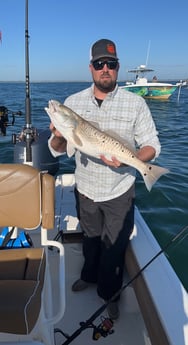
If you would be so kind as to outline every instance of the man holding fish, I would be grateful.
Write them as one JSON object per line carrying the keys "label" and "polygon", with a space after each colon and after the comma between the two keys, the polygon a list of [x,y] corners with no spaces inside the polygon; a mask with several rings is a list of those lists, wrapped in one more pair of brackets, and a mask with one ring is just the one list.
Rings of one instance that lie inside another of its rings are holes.
{"label": "man holding fish", "polygon": [[143,98],[130,92],[120,89],[117,84],[119,65],[115,43],[108,39],[102,39],[92,44],[89,68],[93,79],[93,84],[89,88],[68,97],[63,105],[56,101],[49,101],[49,105],[46,110],[51,120],[50,128],[52,133],[49,143],[49,147],[53,155],[57,156],[67,152],[68,156],[75,154],[76,167],[75,172],[77,208],[81,228],[84,234],[83,245],[84,264],[79,278],[72,286],[72,291],[80,291],[88,288],[90,284],[96,284],[98,295],[108,303],[107,310],[110,318],[115,319],[119,318],[119,307],[120,295],[123,279],[125,252],[134,223],[134,206],[136,169],[142,174],[148,191],[159,177],[168,172],[168,170],[145,162],[149,161],[157,157],[160,152],[160,145],[156,129],[150,111]]}

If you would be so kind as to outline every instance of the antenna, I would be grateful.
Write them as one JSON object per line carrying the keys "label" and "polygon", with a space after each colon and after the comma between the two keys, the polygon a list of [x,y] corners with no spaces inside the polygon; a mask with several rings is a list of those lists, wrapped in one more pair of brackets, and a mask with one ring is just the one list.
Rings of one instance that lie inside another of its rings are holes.
{"label": "antenna", "polygon": [[147,68],[149,56],[150,50],[151,41],[149,40],[147,52],[146,60],[146,64],[145,64]]}

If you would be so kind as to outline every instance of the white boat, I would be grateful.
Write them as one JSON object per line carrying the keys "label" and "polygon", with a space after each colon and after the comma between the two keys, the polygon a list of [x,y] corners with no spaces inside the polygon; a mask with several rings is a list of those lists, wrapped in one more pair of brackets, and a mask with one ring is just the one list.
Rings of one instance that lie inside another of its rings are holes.
{"label": "white boat", "polygon": [[129,73],[133,73],[137,76],[133,82],[128,82],[123,86],[120,88],[130,91],[148,99],[155,99],[166,100],[175,92],[177,88],[179,88],[184,84],[181,82],[175,84],[158,82],[156,77],[156,75],[150,83],[146,77],[146,73],[151,72],[155,71],[154,70],[146,67],[146,65],[141,65],[136,68],[128,71]]}
{"label": "white boat", "polygon": [[[141,216],[137,208],[135,208],[135,222],[131,240],[125,258],[125,280],[121,294],[119,319],[113,323],[109,320],[104,302],[98,298],[95,285],[79,293],[72,292],[71,285],[79,276],[83,261],[82,250],[82,234],[76,212],[74,192],[75,181],[74,174],[58,175],[56,171],[58,164],[49,158],[46,135],[38,143],[37,130],[32,127],[30,112],[28,51],[28,1],[26,0],[26,88],[26,125],[21,133],[23,140],[15,144],[14,164],[0,164],[0,226],[3,233],[6,229],[8,237],[0,236],[0,242],[4,249],[0,251],[0,345],[63,345],[72,344],[77,345],[90,344],[99,339],[101,344],[116,345],[188,345],[188,295],[157,242]],[[19,240],[22,232],[27,231],[30,235],[34,246],[30,246],[30,242],[27,236],[23,241]],[[45,168],[49,172],[57,177],[41,171]],[[176,241],[175,236],[169,245]],[[184,233],[184,228],[180,233]]]}
{"label": "white boat", "polygon": [[[72,292],[71,285],[79,276],[83,261],[82,250],[82,235],[76,213],[74,193],[75,180],[73,174],[58,175],[54,183],[54,179],[51,175],[45,174],[27,164],[1,164],[0,169],[0,227],[17,226],[12,235],[16,237],[23,228],[28,230],[35,247],[0,250],[0,344],[7,345],[66,345],[71,343],[76,345],[91,344],[98,339],[101,344],[116,345],[188,345],[188,295],[156,240],[137,209],[135,207],[135,224],[130,244],[125,257],[125,277],[120,304],[120,318],[112,324],[107,318],[106,306],[97,296],[95,284],[82,292]],[[34,274],[37,261],[39,261],[38,274]]]}

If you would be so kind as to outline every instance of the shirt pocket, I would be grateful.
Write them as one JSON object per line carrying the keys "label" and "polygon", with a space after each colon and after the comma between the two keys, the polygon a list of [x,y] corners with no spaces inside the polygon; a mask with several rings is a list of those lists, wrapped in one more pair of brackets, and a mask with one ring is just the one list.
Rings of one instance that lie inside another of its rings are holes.
{"label": "shirt pocket", "polygon": [[126,118],[122,116],[116,116],[112,117],[112,123],[111,121],[112,127],[111,125],[112,131],[114,131],[122,138],[129,141],[129,142],[133,144],[134,142],[134,123],[133,119]]}

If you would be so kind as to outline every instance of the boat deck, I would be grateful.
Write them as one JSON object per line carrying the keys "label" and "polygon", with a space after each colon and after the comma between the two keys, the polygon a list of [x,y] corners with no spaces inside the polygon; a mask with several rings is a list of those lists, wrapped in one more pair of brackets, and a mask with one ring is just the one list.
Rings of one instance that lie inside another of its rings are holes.
{"label": "boat deck", "polygon": [[[106,337],[99,337],[100,344],[117,345],[188,345],[188,295],[163,253],[146,268],[142,269],[162,250],[136,208],[135,209],[135,224],[132,238],[125,257],[125,268],[125,282],[120,301],[120,318],[114,322],[113,328],[114,332]],[[65,291],[66,295],[65,304],[65,314],[55,327],[61,331],[55,334],[55,344],[60,345],[75,344],[73,345],[93,344],[93,331],[92,327],[79,332],[80,324],[88,321],[103,305],[103,301],[98,297],[95,284],[81,292],[72,292],[71,286],[79,277],[83,262],[82,249],[82,233],[79,228],[79,223],[76,214],[74,191],[74,174],[59,175],[56,180],[56,189],[55,226],[53,230],[49,230],[48,239],[55,239],[63,242],[65,253]],[[57,281],[58,263],[59,256],[54,246],[49,248],[48,253],[50,264],[51,275],[53,282],[53,309],[57,310],[59,298],[59,294]],[[107,317],[106,308],[101,314],[97,316],[92,325],[99,326],[103,318]],[[34,230],[31,235],[35,247],[39,244],[40,231]],[[71,341],[71,337],[76,331],[78,336]],[[30,345],[27,341],[23,345]],[[49,301],[47,299],[46,307]]]}
{"label": "boat deck", "polygon": [[[74,201],[74,176],[64,175],[63,186],[70,185],[62,191],[62,175],[56,181],[56,231],[52,236],[58,236],[59,240],[63,239],[65,251],[65,272],[66,294],[66,304],[65,313],[63,319],[59,322],[57,326],[61,331],[70,336],[80,327],[80,322],[85,322],[103,305],[103,301],[98,297],[95,284],[91,284],[88,289],[81,292],[72,292],[71,287],[75,280],[79,278],[83,260],[81,238],[82,235],[80,231]],[[99,337],[100,344],[117,345],[131,345],[135,344],[144,345],[150,345],[151,343],[149,339],[142,315],[132,286],[128,286],[122,293],[120,303],[120,316],[118,320],[114,322],[113,328],[114,332],[106,337]],[[81,332],[82,333],[71,342],[75,345],[88,344],[93,344],[93,329],[89,328]],[[59,331],[55,336],[57,345],[62,345],[67,340]],[[51,264],[51,268],[55,279],[54,271],[56,256],[55,250],[50,250]],[[97,326],[101,323],[101,317],[108,317],[106,309],[102,313],[93,323]],[[58,304],[57,292],[54,292],[54,302]],[[125,270],[125,283],[129,280],[128,274]]]}
{"label": "boat deck", "polygon": [[[123,290],[120,305],[120,316],[118,320],[114,322],[114,333],[105,338],[101,337],[100,340],[101,344],[116,345],[131,345],[135,344],[144,345],[178,345],[188,344],[188,296],[186,292],[164,254],[162,254],[141,274],[127,288]],[[66,267],[65,271],[66,281],[66,308],[64,316],[58,326],[62,331],[71,335],[80,327],[80,322],[85,322],[101,307],[103,303],[97,295],[95,286],[91,286],[85,291],[76,293],[71,291],[71,286],[75,280],[79,278],[83,261],[81,243],[80,238],[81,234],[75,208],[74,193],[74,175],[70,174],[60,175],[56,180],[56,228],[58,232],[63,230],[63,235],[62,239],[65,247],[65,263]],[[161,249],[137,209],[135,209],[135,225],[131,242],[131,246],[129,246],[125,260],[130,277],[133,278]],[[93,329],[86,329],[72,343],[76,345],[87,344],[93,343],[92,335]],[[66,339],[57,333],[57,345],[63,345]],[[93,323],[97,326],[101,322],[100,317]],[[129,281],[129,277],[127,272],[125,272],[125,282]],[[107,315],[106,309],[103,313],[105,318]]]}
{"label": "boat deck", "polygon": [[[103,301],[98,296],[96,292],[96,285],[91,285],[87,290],[80,292],[72,292],[71,286],[74,281],[79,278],[79,275],[83,260],[81,247],[80,243],[75,244],[65,244],[66,280],[66,307],[64,316],[57,326],[57,327],[70,336],[78,329],[80,328],[80,322],[85,322],[103,305]],[[147,345],[151,344],[147,336],[147,333],[141,313],[135,297],[134,291],[132,287],[127,287],[125,291],[122,294],[120,305],[120,316],[118,320],[114,322],[114,333],[109,335],[106,337],[101,337],[99,341],[101,344],[116,345],[133,345],[131,344]],[[93,330],[89,328],[83,331],[78,337],[74,339],[72,343],[76,345],[87,344],[93,344]],[[64,343],[66,339],[60,333],[56,333],[56,344],[59,345]],[[101,322],[101,317],[100,316],[93,322],[97,327]],[[101,316],[108,317],[106,310],[105,309]],[[54,301],[56,297],[54,296]]]}

